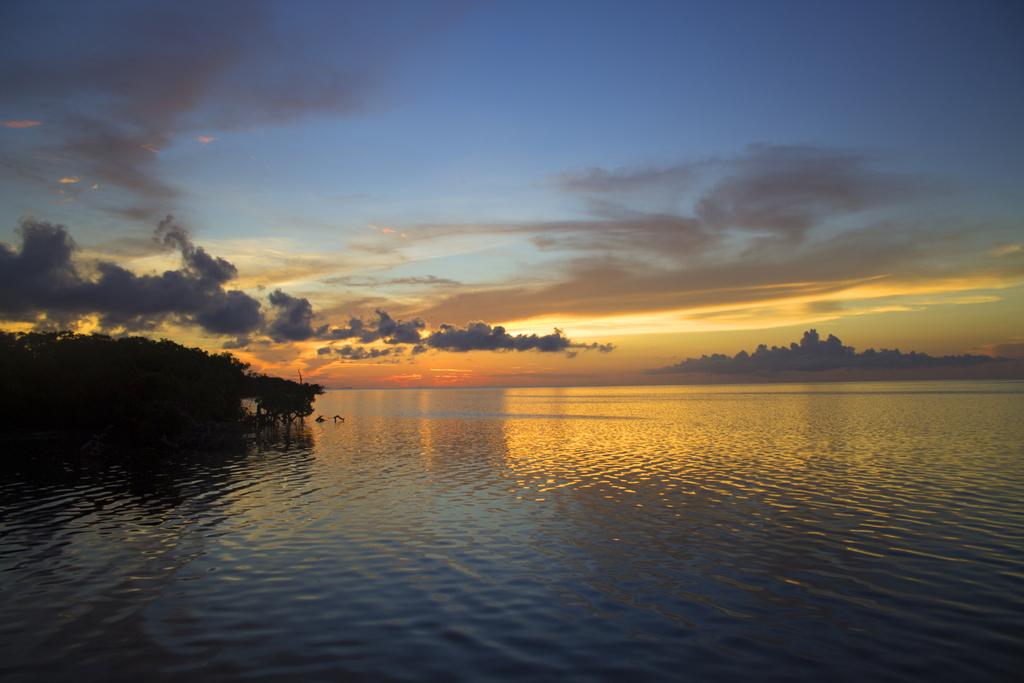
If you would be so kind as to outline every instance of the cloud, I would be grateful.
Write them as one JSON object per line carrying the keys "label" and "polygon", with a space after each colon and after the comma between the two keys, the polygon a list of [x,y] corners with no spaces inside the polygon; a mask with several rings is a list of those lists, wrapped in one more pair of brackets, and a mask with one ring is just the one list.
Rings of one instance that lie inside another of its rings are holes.
{"label": "cloud", "polygon": [[[279,21],[280,8],[273,3],[256,0],[225,0],[210,4],[187,0],[145,3],[61,3],[59,11],[30,2],[4,3],[0,24],[17,27],[16,36],[0,45],[0,76],[6,100],[32,103],[46,109],[60,138],[47,150],[88,169],[89,176],[132,192],[139,210],[148,209],[151,216],[177,195],[177,189],[162,179],[157,151],[168,147],[180,135],[203,131],[198,140],[213,141],[216,131],[283,123],[312,114],[347,115],[368,107],[393,53],[419,30],[429,27],[437,8],[408,6],[388,15],[386,22],[355,7],[331,4],[306,8],[311,27],[330,27],[330,32]],[[4,126],[21,127],[39,123],[10,119]]]}
{"label": "cloud", "polygon": [[314,315],[313,309],[308,299],[290,296],[279,289],[274,291],[269,295],[268,299],[275,312],[274,318],[268,323],[267,332],[272,339],[277,342],[296,341],[302,341],[313,337],[315,332],[312,326]]}
{"label": "cloud", "polygon": [[220,285],[236,278],[238,274],[237,269],[233,264],[222,258],[209,255],[204,248],[193,244],[187,231],[173,220],[173,216],[168,215],[159,223],[154,235],[154,240],[163,246],[180,251],[184,262],[189,271],[198,278]]}
{"label": "cloud", "polygon": [[99,261],[94,265],[95,277],[88,277],[79,270],[74,259],[77,247],[64,226],[31,220],[23,220],[20,225],[21,245],[18,250],[0,242],[0,318],[33,322],[39,325],[68,325],[85,315],[97,314],[103,328],[149,329],[168,319],[196,325],[213,334],[246,335],[262,326],[261,306],[258,301],[241,291],[224,289],[223,285],[234,277],[234,266],[222,259],[208,255],[202,248],[193,245],[186,232],[169,217],[159,225],[155,236],[164,246],[179,249],[183,267],[156,275],[137,275],[110,261]]}
{"label": "cloud", "polygon": [[726,173],[697,201],[696,212],[705,224],[713,228],[764,231],[796,236],[827,220],[915,196],[925,188],[923,182],[901,174],[880,171],[871,167],[871,159],[862,154],[808,146],[753,145],[741,156],[725,163]]}
{"label": "cloud", "polygon": [[128,190],[142,204],[125,207],[123,212],[126,217],[144,219],[155,218],[162,207],[178,196],[178,190],[159,177],[159,156],[154,153],[154,140],[160,145],[170,144],[170,132],[140,129],[136,126],[128,126],[103,119],[70,114],[65,121],[66,137],[50,151],[75,162],[76,167],[85,167],[88,176],[108,185]]}
{"label": "cloud", "polygon": [[[464,328],[445,323],[424,337],[425,323],[420,318],[404,321],[395,319],[379,308],[368,322],[353,316],[346,326],[337,327],[323,326],[316,331],[317,338],[327,340],[357,339],[363,343],[382,341],[391,345],[412,345],[411,355],[418,355],[430,350],[461,352],[472,351],[517,351],[536,350],[544,352],[567,352],[573,355],[578,351],[593,350],[605,353],[615,349],[613,344],[587,343],[576,343],[567,338],[562,331],[557,329],[549,335],[523,334],[511,335],[501,326],[492,326],[484,322],[470,322]],[[317,350],[320,355],[330,353],[331,347],[323,347]],[[401,353],[401,349],[396,348],[394,353]]]}
{"label": "cloud", "polygon": [[[681,254],[697,255],[720,241],[717,236],[706,230],[698,219],[666,213],[630,209],[606,202],[593,201],[588,204],[590,217],[584,219],[543,221],[517,223],[428,224],[409,229],[405,234],[409,244],[478,235],[522,236],[544,251],[565,250],[592,252],[637,253],[670,255],[674,257]],[[393,248],[377,244],[360,244],[356,247],[372,253],[391,253]]]}
{"label": "cloud", "polygon": [[519,231],[532,233],[531,241],[538,248],[544,250],[566,250],[596,252],[646,252],[668,254],[701,253],[718,241],[717,237],[705,230],[699,221],[691,217],[631,210],[611,205],[591,205],[596,217],[586,220],[536,223]]}
{"label": "cloud", "polygon": [[203,145],[207,145],[219,139],[217,137],[210,135],[201,135],[197,136],[196,140]]}
{"label": "cloud", "polygon": [[375,348],[370,348],[347,345],[339,348],[326,347],[316,350],[319,355],[334,353],[346,360],[366,360],[399,355],[403,353],[402,347]]}
{"label": "cloud", "polygon": [[430,348],[446,351],[463,352],[479,350],[490,351],[520,351],[535,350],[543,352],[557,352],[575,349],[583,350],[596,349],[604,352],[611,351],[614,347],[609,344],[577,344],[568,339],[561,330],[556,329],[553,333],[545,335],[511,335],[501,326],[492,326],[486,323],[477,321],[469,323],[463,328],[448,324],[442,324],[439,329],[427,336],[424,344]]}
{"label": "cloud", "polygon": [[1007,342],[1003,343],[995,344],[989,346],[984,349],[992,355],[999,358],[1024,359],[1024,342]]}
{"label": "cloud", "polygon": [[689,186],[696,180],[697,168],[692,164],[679,164],[670,166],[656,167],[626,167],[610,170],[595,166],[579,171],[563,173],[555,177],[555,185],[564,191],[588,194],[603,194],[635,192],[658,188],[681,190]]}
{"label": "cloud", "polygon": [[598,167],[563,174],[556,178],[556,186],[563,190],[591,195],[637,195],[657,189],[671,189],[679,200],[692,194],[695,219],[707,230],[763,231],[797,236],[825,220],[915,197],[929,188],[920,178],[878,169],[876,160],[862,153],[819,146],[754,144],[733,157],[681,162],[670,166],[608,170]]}
{"label": "cloud", "polygon": [[654,374],[697,373],[704,374],[749,374],[791,372],[817,372],[835,370],[895,370],[949,366],[967,366],[995,362],[991,356],[967,355],[934,357],[927,354],[915,352],[904,353],[897,349],[867,350],[858,354],[853,347],[845,346],[832,334],[823,342],[816,330],[812,329],[805,332],[799,343],[794,342],[787,347],[768,347],[762,343],[754,352],[741,351],[732,357],[722,354],[705,355],[698,358],[689,358],[675,365],[649,370]]}
{"label": "cloud", "polygon": [[1017,243],[1006,243],[993,248],[988,252],[990,256],[998,258],[1024,252],[1024,245]]}
{"label": "cloud", "polygon": [[433,287],[456,287],[464,284],[456,280],[432,275],[414,276],[387,278],[381,278],[350,276],[343,276],[326,278],[321,281],[329,285],[342,285],[350,287],[371,288],[394,286]]}
{"label": "cloud", "polygon": [[[322,339],[329,340],[341,340],[355,338],[361,338],[364,333],[365,324],[361,318],[352,317],[346,327],[336,327],[324,326],[317,330],[317,336]],[[366,329],[365,332],[369,338],[365,341],[370,342],[379,338],[373,330]]]}
{"label": "cloud", "polygon": [[[104,258],[94,259],[85,273],[74,258],[79,249],[64,226],[24,219],[19,227],[22,240],[20,250],[0,242],[0,319],[31,322],[40,327],[69,327],[85,316],[97,315],[104,330],[152,330],[165,321],[198,326],[209,333],[235,337],[222,345],[228,349],[246,348],[254,343],[287,343],[315,338],[323,340],[356,340],[364,344],[383,342],[391,348],[371,349],[347,345],[336,352],[347,361],[400,355],[409,346],[414,356],[431,349],[461,351],[476,350],[611,351],[612,345],[573,343],[559,329],[548,335],[510,335],[501,327],[479,322],[460,328],[447,324],[425,337],[426,326],[422,318],[400,319],[379,308],[370,319],[352,317],[345,326],[313,325],[318,316],[309,300],[277,289],[269,293],[267,317],[259,301],[243,291],[226,289],[226,284],[238,278],[237,266],[193,243],[189,232],[169,215],[159,222],[149,243],[154,249],[175,251],[180,255],[181,267],[158,274],[136,274]],[[330,346],[317,350],[320,356],[330,352]]]}
{"label": "cloud", "polygon": [[375,312],[376,318],[366,322],[359,318],[351,318],[347,326],[343,327],[335,327],[323,326],[317,332],[317,336],[322,339],[338,340],[351,339],[355,338],[364,343],[370,343],[380,339],[389,344],[415,344],[421,341],[421,332],[425,327],[424,321],[418,318],[406,321],[395,320],[385,311],[378,308]]}
{"label": "cloud", "polygon": [[377,333],[381,339],[388,343],[414,344],[419,342],[421,338],[420,331],[425,327],[425,323],[420,319],[416,319],[408,321],[400,321],[392,319],[387,313],[381,310],[376,310],[378,318],[376,326]]}
{"label": "cloud", "polygon": [[570,346],[573,348],[583,350],[596,350],[601,353],[609,353],[615,350],[616,346],[612,343],[599,343],[595,342],[590,344],[582,343],[575,343]]}
{"label": "cloud", "polygon": [[240,337],[225,342],[221,345],[223,349],[228,350],[243,349],[248,347],[253,341],[248,337]]}
{"label": "cloud", "polygon": [[689,312],[743,308],[788,302],[810,305],[818,302],[893,297],[908,292],[945,292],[997,287],[1024,281],[1024,253],[986,260],[975,259],[977,232],[969,226],[920,225],[884,222],[876,225],[807,240],[802,243],[754,242],[742,250],[719,250],[695,258],[658,261],[626,252],[610,255],[600,253],[545,266],[538,280],[457,292],[410,311],[431,320],[471,319],[483,311],[503,320],[525,320],[538,317],[577,316],[608,316],[672,311]]}
{"label": "cloud", "polygon": [[59,184],[76,184],[81,182],[81,178],[77,177],[61,177],[58,181]]}
{"label": "cloud", "polygon": [[22,129],[36,127],[42,125],[42,121],[21,119],[22,120],[6,120],[2,121],[2,126],[6,128],[17,129]]}
{"label": "cloud", "polygon": [[584,197],[582,218],[509,223],[431,224],[407,228],[410,243],[473,235],[523,236],[541,250],[596,253],[668,260],[694,260],[716,252],[741,249],[755,237],[772,238],[790,245],[802,242],[812,229],[853,214],[886,208],[914,200],[935,189],[935,182],[883,169],[877,159],[861,153],[819,146],[752,145],[736,156],[683,162],[670,166],[608,170],[596,167],[555,177],[555,187]]}

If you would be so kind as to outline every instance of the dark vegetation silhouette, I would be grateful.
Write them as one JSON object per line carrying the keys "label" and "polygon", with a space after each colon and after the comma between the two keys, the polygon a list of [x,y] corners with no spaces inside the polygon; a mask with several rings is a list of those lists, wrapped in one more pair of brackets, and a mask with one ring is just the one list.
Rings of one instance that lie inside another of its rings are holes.
{"label": "dark vegetation silhouette", "polygon": [[249,372],[249,366],[228,353],[213,354],[166,340],[157,341],[140,337],[113,338],[102,335],[83,335],[70,332],[0,333],[0,430],[10,434],[57,432],[77,435],[87,446],[100,447],[114,443],[150,446],[216,447],[227,438],[245,433],[249,428],[284,427],[311,414],[314,399],[324,391],[321,385],[287,380]]}

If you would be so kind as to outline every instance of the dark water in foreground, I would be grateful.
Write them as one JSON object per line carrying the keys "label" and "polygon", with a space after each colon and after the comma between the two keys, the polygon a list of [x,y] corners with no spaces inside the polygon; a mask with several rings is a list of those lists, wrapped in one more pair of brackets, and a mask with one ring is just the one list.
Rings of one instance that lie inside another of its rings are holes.
{"label": "dark water in foreground", "polygon": [[0,677],[5,680],[324,679],[659,679],[1004,680],[1024,669],[1024,384],[964,382],[712,388],[543,389],[331,392],[321,399],[318,412],[347,415],[346,424],[310,424],[294,443],[140,467],[73,468],[30,464],[8,451],[0,484]]}

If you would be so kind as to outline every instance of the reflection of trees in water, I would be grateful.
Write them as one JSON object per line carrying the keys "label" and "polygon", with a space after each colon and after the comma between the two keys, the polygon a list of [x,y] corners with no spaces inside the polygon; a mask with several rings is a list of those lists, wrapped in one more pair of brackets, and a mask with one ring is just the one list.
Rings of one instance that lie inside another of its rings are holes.
{"label": "reflection of trees in water", "polygon": [[294,450],[309,450],[313,448],[314,440],[310,427],[303,419],[292,422],[273,422],[265,425],[256,431],[254,444],[257,452],[274,451],[288,452]]}
{"label": "reflection of trees in water", "polygon": [[[73,449],[70,455],[40,454],[7,460],[0,488],[0,566],[5,572],[5,614],[12,624],[33,624],[33,628],[10,633],[0,627],[8,646],[0,645],[0,660],[51,676],[90,675],[89,666],[66,647],[73,642],[78,650],[104,654],[116,643],[119,675],[153,670],[155,661],[170,656],[154,639],[153,624],[146,615],[151,603],[167,600],[166,593],[194,561],[212,552],[210,545],[220,535],[215,529],[233,521],[253,482],[273,482],[277,476],[304,476],[313,461],[309,428],[293,425],[285,434],[263,433],[259,442],[220,452],[183,452],[153,460],[142,454],[86,458]],[[96,655],[92,674],[103,675],[102,656]]]}
{"label": "reflection of trees in water", "polygon": [[38,505],[41,496],[79,489],[85,492],[76,497],[72,496],[65,502],[69,505],[83,504],[100,496],[104,499],[128,500],[154,513],[160,513],[175,508],[188,498],[214,493],[232,478],[245,474],[247,469],[260,466],[262,459],[259,454],[283,453],[311,457],[313,437],[308,425],[298,422],[288,425],[273,425],[260,430],[250,441],[240,440],[229,448],[216,451],[181,451],[170,453],[132,452],[124,451],[95,455],[82,455],[74,439],[65,444],[50,440],[40,447],[19,444],[17,457],[8,458],[4,464],[4,483],[0,509],[15,511],[22,505]]}

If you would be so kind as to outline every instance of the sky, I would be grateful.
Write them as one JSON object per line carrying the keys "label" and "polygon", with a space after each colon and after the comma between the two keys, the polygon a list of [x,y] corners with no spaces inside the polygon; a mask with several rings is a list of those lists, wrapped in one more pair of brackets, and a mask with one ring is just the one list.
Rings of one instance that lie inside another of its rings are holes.
{"label": "sky", "polygon": [[[793,2],[377,2],[5,2],[0,5],[0,329],[142,334],[233,353],[262,371],[344,386],[572,385],[683,382],[695,377],[685,359],[800,342],[809,328],[851,347],[912,350],[938,358],[960,354],[1024,357],[1024,41],[1024,5],[1018,2]],[[909,372],[908,361],[873,356],[874,374]],[[956,359],[915,366],[973,373]],[[998,377],[1014,364],[977,363],[977,372]]]}

